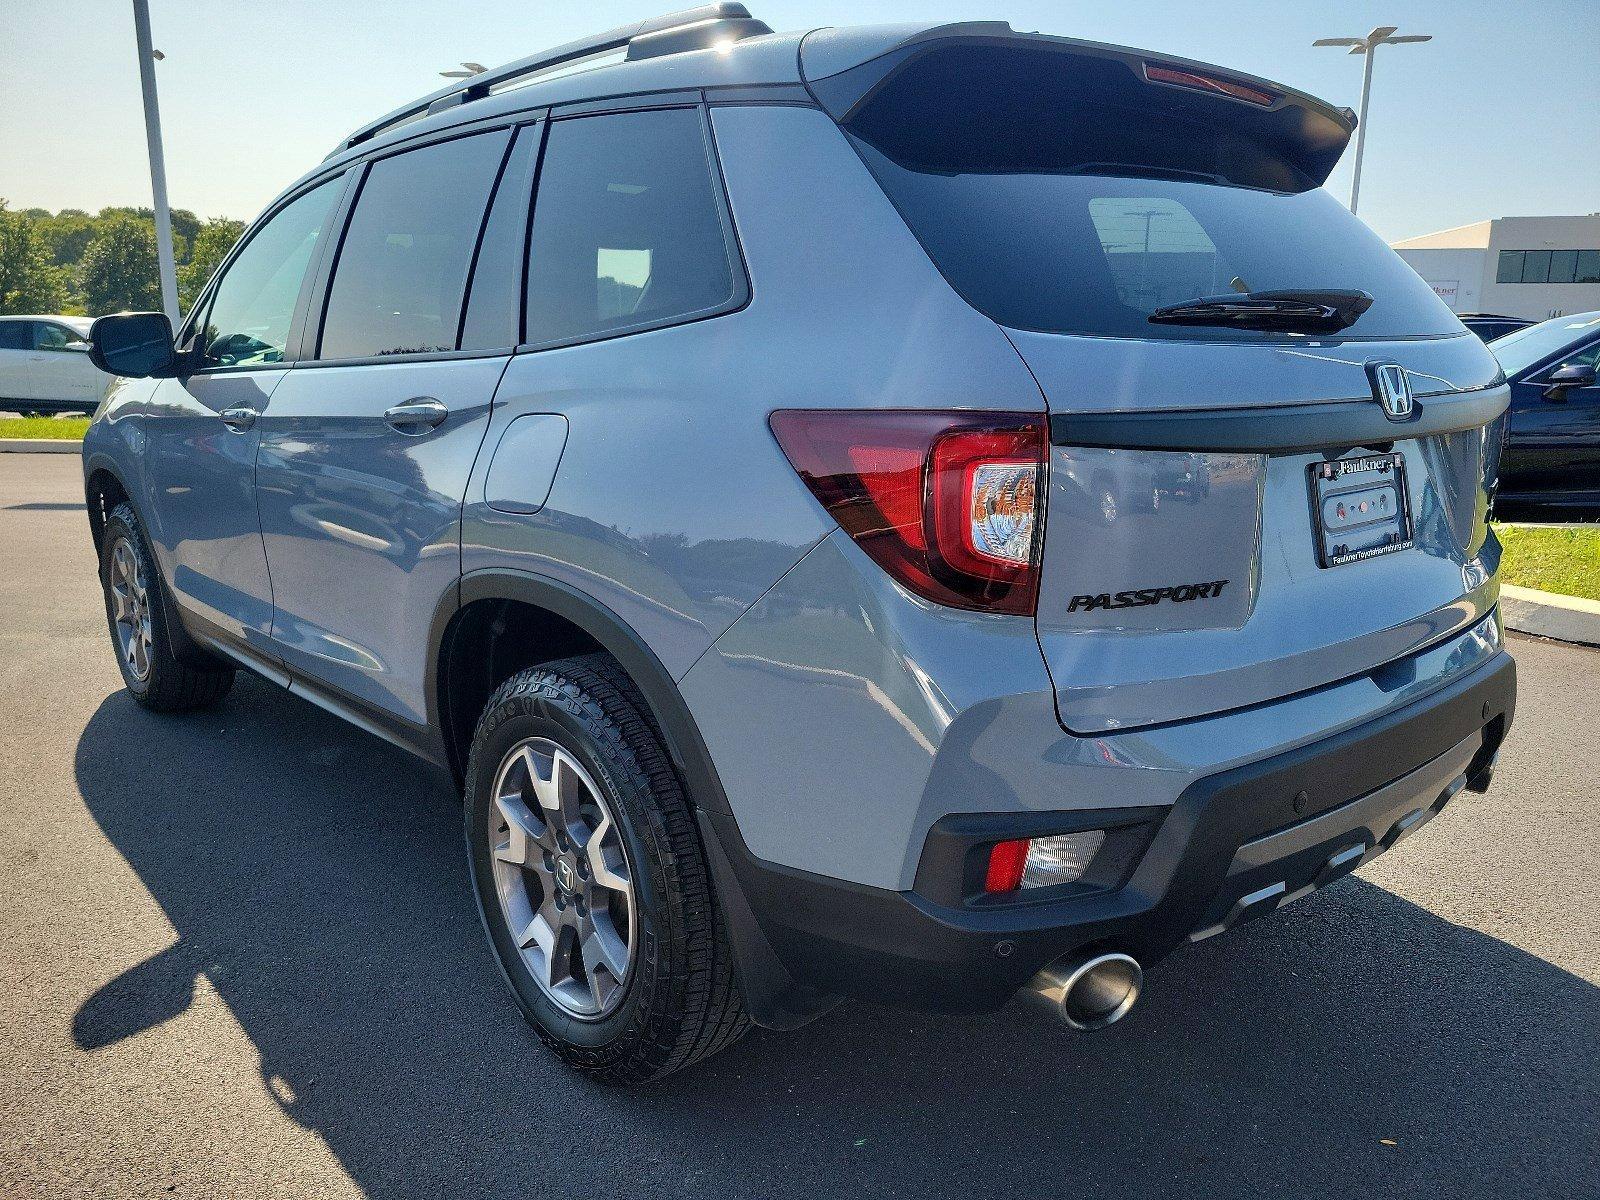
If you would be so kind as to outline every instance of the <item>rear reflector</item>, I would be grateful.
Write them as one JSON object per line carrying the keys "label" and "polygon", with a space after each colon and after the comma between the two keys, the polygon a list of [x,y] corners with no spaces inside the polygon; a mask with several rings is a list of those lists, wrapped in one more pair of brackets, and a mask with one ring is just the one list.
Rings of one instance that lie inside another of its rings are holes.
{"label": "rear reflector", "polygon": [[921,596],[954,607],[1026,615],[1034,613],[1041,535],[1040,496],[1047,438],[1043,415],[919,410],[784,410],[773,413],[769,421],[781,448],[808,487],[845,532],[899,583]]}
{"label": "rear reflector", "polygon": [[991,852],[985,882],[985,891],[989,893],[1004,893],[1017,890],[1021,885],[1030,844],[1029,839],[1016,839],[995,844]]}
{"label": "rear reflector", "polygon": [[1204,74],[1187,69],[1145,61],[1144,68],[1146,79],[1151,82],[1162,83],[1197,91],[1209,92],[1269,108],[1278,99],[1276,95],[1232,79]]}

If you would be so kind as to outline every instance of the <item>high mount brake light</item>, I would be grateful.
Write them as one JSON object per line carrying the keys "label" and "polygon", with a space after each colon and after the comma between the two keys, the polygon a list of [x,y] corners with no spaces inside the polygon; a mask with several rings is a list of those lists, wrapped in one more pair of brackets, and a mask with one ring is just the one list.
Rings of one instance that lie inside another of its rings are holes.
{"label": "high mount brake light", "polygon": [[1026,615],[1034,612],[1038,587],[1046,429],[1043,415],[920,410],[781,410],[773,413],[769,424],[786,456],[827,511],[863,550],[905,587],[928,599],[960,608]]}
{"label": "high mount brake light", "polygon": [[1182,68],[1145,61],[1144,66],[1145,77],[1148,81],[1222,95],[1268,108],[1278,100],[1276,95],[1233,79],[1205,74]]}

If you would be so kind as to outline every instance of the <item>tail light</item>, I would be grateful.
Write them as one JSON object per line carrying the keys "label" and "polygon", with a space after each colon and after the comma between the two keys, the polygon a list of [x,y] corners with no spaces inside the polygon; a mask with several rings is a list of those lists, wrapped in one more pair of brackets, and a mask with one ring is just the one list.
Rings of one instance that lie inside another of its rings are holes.
{"label": "tail light", "polygon": [[930,600],[961,608],[1016,614],[1033,614],[1037,597],[1044,457],[1047,441],[1044,417],[1034,414],[909,410],[783,410],[772,413],[770,424],[785,455],[828,512],[871,558],[908,589]]}
{"label": "tail light", "polygon": [[1077,881],[1084,876],[1106,839],[1105,830],[1091,830],[1034,839],[1016,839],[999,842],[992,847],[985,876],[985,892],[992,894],[1007,893],[1029,888],[1053,886]]}

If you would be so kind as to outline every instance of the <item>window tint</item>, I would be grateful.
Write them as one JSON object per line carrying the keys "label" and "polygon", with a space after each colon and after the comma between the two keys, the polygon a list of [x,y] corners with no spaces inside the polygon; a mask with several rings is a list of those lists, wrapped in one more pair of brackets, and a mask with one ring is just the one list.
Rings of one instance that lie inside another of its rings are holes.
{"label": "window tint", "polygon": [[1549,283],[1570,283],[1574,281],[1578,251],[1574,250],[1557,250],[1551,252]]}
{"label": "window tint", "polygon": [[500,131],[441,143],[380,160],[371,166],[358,198],[341,247],[330,289],[320,348],[320,358],[333,359],[456,350],[464,293],[478,237],[509,134]]}
{"label": "window tint", "polygon": [[1549,281],[1551,251],[1525,251],[1524,256],[1522,282],[1542,283]]}
{"label": "window tint", "polygon": [[568,119],[551,125],[540,178],[529,253],[526,341],[540,343],[592,337],[711,312],[735,299],[734,277],[699,112],[690,108]]}
{"label": "window tint", "polygon": [[1324,189],[1285,193],[1205,183],[1041,171],[1032,145],[1026,170],[945,173],[904,167],[862,142],[869,166],[942,272],[969,303],[1004,325],[1037,331],[1148,339],[1279,340],[1283,335],[1268,332],[1153,324],[1147,320],[1154,308],[1204,296],[1285,289],[1357,289],[1373,295],[1374,303],[1341,337],[1447,336],[1460,330],[1451,312],[1402,260]]}
{"label": "window tint", "polygon": [[1497,283],[1549,283],[1556,284],[1600,282],[1600,250],[1588,249],[1501,251],[1498,258],[1496,279]]}
{"label": "window tint", "polygon": [[281,362],[285,351],[299,293],[321,231],[343,184],[338,178],[314,188],[285,206],[253,235],[226,270],[215,291],[201,335],[204,367],[254,366]]}
{"label": "window tint", "polygon": [[31,323],[20,321],[0,321],[0,349],[13,349],[20,350],[32,348]]}
{"label": "window tint", "polygon": [[514,346],[520,339],[523,268],[532,180],[544,128],[542,124],[521,129],[501,175],[473,270],[466,316],[463,322],[461,350],[495,349]]}
{"label": "window tint", "polygon": [[1180,91],[1140,82],[1121,62],[1047,50],[957,46],[932,50],[890,75],[852,109],[846,125],[873,174],[944,276],[969,303],[1004,325],[1045,332],[1171,340],[1276,341],[1283,333],[1148,322],[1157,306],[1239,291],[1360,289],[1374,302],[1340,337],[1450,336],[1461,331],[1449,309],[1395,253],[1326,191],[1315,186],[1320,150],[1276,132],[1246,103],[1202,119]]}
{"label": "window tint", "polygon": [[1582,349],[1578,353],[1563,361],[1562,366],[1570,366],[1577,365],[1593,367],[1600,366],[1600,340]]}

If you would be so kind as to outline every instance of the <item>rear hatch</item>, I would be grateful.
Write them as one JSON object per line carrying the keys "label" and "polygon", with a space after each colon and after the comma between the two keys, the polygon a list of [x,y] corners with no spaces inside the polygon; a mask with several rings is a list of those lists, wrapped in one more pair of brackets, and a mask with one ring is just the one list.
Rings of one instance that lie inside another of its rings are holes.
{"label": "rear hatch", "polygon": [[1486,521],[1508,393],[1493,357],[1394,253],[1320,186],[1350,137],[1352,117],[1276,84],[1193,64],[985,26],[911,36],[886,52],[809,81],[954,288],[1003,327],[1045,393],[1052,438],[1037,627],[1064,727],[1083,734],[1172,722],[1245,707],[1379,669],[1484,619],[1496,599],[1498,548]]}

